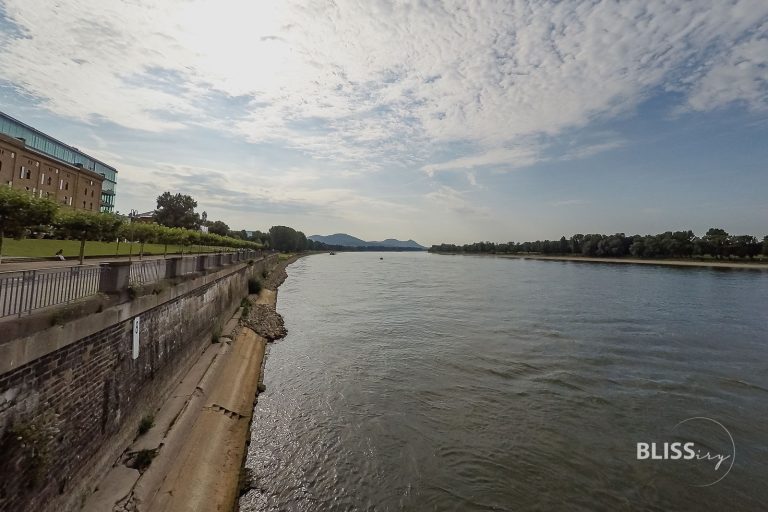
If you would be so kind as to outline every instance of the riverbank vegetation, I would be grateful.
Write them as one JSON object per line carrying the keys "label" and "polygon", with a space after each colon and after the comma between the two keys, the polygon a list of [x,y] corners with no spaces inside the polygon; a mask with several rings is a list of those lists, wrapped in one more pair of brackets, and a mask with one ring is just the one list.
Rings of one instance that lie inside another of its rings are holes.
{"label": "riverbank vegetation", "polygon": [[[261,249],[262,244],[234,237],[198,230],[193,223],[192,228],[186,227],[190,212],[165,217],[184,220],[168,224],[184,224],[184,226],[164,225],[160,223],[139,221],[134,215],[125,216],[109,213],[90,212],[61,207],[55,202],[35,197],[25,191],[15,190],[8,187],[0,187],[0,261],[2,261],[3,243],[6,237],[21,241],[26,239],[24,244],[15,244],[16,256],[39,257],[51,257],[60,249],[64,251],[65,247],[61,246],[53,252],[41,253],[50,250],[50,242],[73,240],[79,243],[78,255],[82,263],[84,256],[94,252],[87,246],[91,243],[114,243],[115,251],[100,255],[124,254],[126,242],[131,242],[128,251],[135,250],[132,243],[138,243],[138,254],[142,255],[147,244],[155,244],[163,246],[163,253],[167,254],[169,248],[180,248],[182,253],[209,247],[233,249]],[[158,211],[162,211],[161,202],[165,195],[158,197]],[[121,242],[124,247],[121,253]]]}
{"label": "riverbank vegetation", "polygon": [[270,249],[286,253],[298,253],[308,251],[378,250],[394,250],[390,248],[333,246],[308,239],[304,233],[287,226],[273,226],[266,232],[259,231],[233,230],[223,221],[209,219],[206,212],[196,213],[197,202],[192,196],[165,192],[156,198],[157,209],[144,215],[133,211],[128,215],[74,210],[45,199],[37,198],[27,192],[0,186],[0,263],[3,255],[17,257],[50,258],[55,256],[78,257],[81,264],[86,256],[121,256],[134,254],[140,257],[146,254],[178,254],[235,249]]}
{"label": "riverbank vegetation", "polygon": [[463,245],[445,244],[433,245],[428,251],[441,253],[494,254],[534,254],[616,258],[626,257],[656,259],[670,258],[674,259],[691,258],[759,260],[768,259],[768,236],[764,236],[761,240],[751,235],[733,235],[720,228],[711,228],[702,236],[697,236],[691,231],[670,231],[655,235],[638,235],[626,236],[623,232],[611,235],[599,234],[577,234],[568,238],[564,236],[557,240],[539,240],[532,242],[509,242],[505,243],[479,242]]}

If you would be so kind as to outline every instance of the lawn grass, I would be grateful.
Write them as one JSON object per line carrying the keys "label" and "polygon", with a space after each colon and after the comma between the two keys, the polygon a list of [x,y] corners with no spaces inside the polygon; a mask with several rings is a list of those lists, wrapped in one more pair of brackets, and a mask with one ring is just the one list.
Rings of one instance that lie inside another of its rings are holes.
{"label": "lawn grass", "polygon": [[[3,257],[54,257],[59,248],[63,250],[63,255],[68,258],[79,257],[80,241],[72,240],[28,239],[17,240],[4,238]],[[85,256],[117,256],[117,242],[108,242],[88,241],[85,245]],[[138,255],[141,246],[137,242],[132,244],[126,243],[119,243],[119,255],[128,255],[130,250],[134,256]],[[144,254],[163,255],[165,247],[163,244],[152,244],[146,243],[144,247]],[[222,248],[205,246],[201,248],[197,245],[184,248],[184,253],[211,252]],[[168,245],[168,254],[181,253],[181,246],[175,245]]]}

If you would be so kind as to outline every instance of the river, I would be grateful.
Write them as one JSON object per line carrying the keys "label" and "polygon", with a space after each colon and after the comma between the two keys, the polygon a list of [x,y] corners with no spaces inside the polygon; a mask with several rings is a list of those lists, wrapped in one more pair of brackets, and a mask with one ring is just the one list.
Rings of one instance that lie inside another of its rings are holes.
{"label": "river", "polygon": [[[289,336],[270,346],[264,376],[266,387],[255,409],[247,466],[253,470],[255,488],[241,497],[240,511],[282,511],[695,510],[766,510],[768,498],[768,272],[528,260],[415,253],[342,253],[304,257],[288,268],[289,278],[279,291],[278,310],[284,317]],[[725,458],[717,469],[713,460],[638,459],[638,443],[690,440]]]}

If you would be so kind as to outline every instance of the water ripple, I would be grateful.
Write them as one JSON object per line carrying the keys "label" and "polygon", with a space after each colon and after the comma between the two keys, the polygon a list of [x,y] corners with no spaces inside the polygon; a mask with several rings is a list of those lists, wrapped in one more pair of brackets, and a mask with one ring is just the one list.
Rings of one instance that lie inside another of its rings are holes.
{"label": "water ripple", "polygon": [[[590,265],[495,258],[443,257],[425,254],[344,254],[311,256],[292,265],[278,302],[290,334],[271,347],[264,371],[267,388],[256,406],[247,463],[255,475],[254,488],[239,501],[242,512],[286,511],[695,510],[757,510],[768,501],[768,448],[763,431],[768,419],[768,367],[764,364],[768,340],[768,274],[610,265]],[[640,464],[634,457],[635,443],[668,431],[680,420],[702,414],[727,422],[738,442],[739,457],[735,474],[712,488],[691,488],[673,466]]]}

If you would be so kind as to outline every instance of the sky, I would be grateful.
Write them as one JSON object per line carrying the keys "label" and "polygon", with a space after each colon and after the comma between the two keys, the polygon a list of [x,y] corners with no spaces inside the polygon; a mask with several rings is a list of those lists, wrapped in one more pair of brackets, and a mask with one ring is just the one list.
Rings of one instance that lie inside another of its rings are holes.
{"label": "sky", "polygon": [[388,2],[377,0],[294,1],[218,0],[0,0],[0,110],[9,114],[118,168],[117,211],[152,211],[157,196],[168,190],[192,195],[210,219],[222,219],[235,229],[266,229],[275,224],[291,225],[309,235],[345,232],[367,240],[414,239],[423,244],[552,239],[579,233],[652,233],[689,228],[699,234],[716,225],[736,234],[768,235],[768,4],[765,0],[627,1],[432,1]]}

